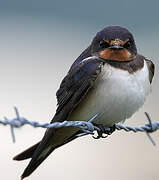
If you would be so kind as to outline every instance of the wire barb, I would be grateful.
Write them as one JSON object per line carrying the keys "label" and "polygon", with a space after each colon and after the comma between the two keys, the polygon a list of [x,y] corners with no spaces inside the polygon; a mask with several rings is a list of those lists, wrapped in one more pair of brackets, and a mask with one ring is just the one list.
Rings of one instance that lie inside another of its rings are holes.
{"label": "wire barb", "polygon": [[[60,128],[65,126],[66,127],[78,127],[84,132],[76,136],[79,137],[84,136],[89,134],[94,135],[94,131],[95,131],[99,132],[101,129],[93,124],[94,120],[101,114],[95,114],[88,122],[84,121],[70,121],[56,122],[51,124],[49,123],[41,123],[34,121],[30,121],[25,118],[20,116],[18,109],[15,106],[14,108],[16,116],[16,117],[12,119],[8,119],[7,117],[4,117],[4,120],[0,120],[0,124],[5,125],[5,126],[8,125],[10,126],[11,134],[13,142],[15,142],[15,139],[14,128],[20,128],[25,125],[27,124],[33,127],[50,128]],[[156,144],[150,135],[150,133],[154,132],[159,129],[159,122],[152,122],[150,116],[146,111],[145,114],[149,123],[144,125],[145,126],[135,127],[125,126],[120,124],[116,124],[115,127],[115,129],[120,130],[126,130],[124,131],[129,132],[131,131],[136,133],[137,132],[145,132],[152,143],[154,145]],[[110,128],[106,127],[104,132],[108,132],[107,136],[109,133]]]}
{"label": "wire barb", "polygon": [[155,142],[153,139],[150,134],[151,133],[157,130],[157,128],[156,130],[154,126],[153,128],[152,122],[150,116],[146,111],[145,114],[149,123],[150,130],[148,130],[146,131],[146,135],[147,135],[149,139],[155,147],[156,143]]}

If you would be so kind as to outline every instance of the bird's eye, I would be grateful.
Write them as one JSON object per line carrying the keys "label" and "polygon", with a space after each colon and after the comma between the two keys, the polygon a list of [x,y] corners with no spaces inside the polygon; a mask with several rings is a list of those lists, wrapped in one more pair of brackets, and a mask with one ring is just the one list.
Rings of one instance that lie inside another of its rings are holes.
{"label": "bird's eye", "polygon": [[99,43],[100,48],[108,48],[110,46],[109,43],[103,40],[102,39]]}
{"label": "bird's eye", "polygon": [[124,44],[124,48],[129,48],[131,46],[131,42],[129,41],[128,41]]}

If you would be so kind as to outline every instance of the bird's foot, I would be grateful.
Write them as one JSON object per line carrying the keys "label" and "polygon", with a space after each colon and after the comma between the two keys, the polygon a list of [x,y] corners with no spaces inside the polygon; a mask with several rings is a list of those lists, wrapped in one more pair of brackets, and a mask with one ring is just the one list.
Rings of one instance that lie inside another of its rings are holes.
{"label": "bird's foot", "polygon": [[[107,135],[110,135],[115,131],[116,127],[114,124],[112,127],[107,128],[105,127],[101,124],[94,124],[95,126],[99,128],[99,130],[97,130],[97,135],[98,133],[97,137],[93,136],[94,139],[105,138],[109,136]],[[107,134],[105,136],[102,134]]]}

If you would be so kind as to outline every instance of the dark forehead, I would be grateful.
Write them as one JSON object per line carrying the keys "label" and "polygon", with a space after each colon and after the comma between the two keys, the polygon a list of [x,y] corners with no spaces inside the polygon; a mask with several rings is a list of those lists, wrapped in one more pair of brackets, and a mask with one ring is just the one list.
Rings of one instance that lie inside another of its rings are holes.
{"label": "dark forehead", "polygon": [[127,29],[123,27],[119,26],[109,26],[105,28],[96,34],[96,38],[99,39],[103,39],[108,40],[117,39],[124,40],[129,39],[134,40],[133,37],[132,33]]}

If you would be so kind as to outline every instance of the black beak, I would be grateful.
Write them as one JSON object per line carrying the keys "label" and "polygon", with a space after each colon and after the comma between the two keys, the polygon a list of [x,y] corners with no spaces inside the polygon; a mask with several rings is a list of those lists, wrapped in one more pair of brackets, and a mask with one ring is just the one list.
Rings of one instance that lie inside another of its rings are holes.
{"label": "black beak", "polygon": [[122,46],[118,44],[115,44],[109,47],[109,49],[115,50],[120,50],[124,48]]}

